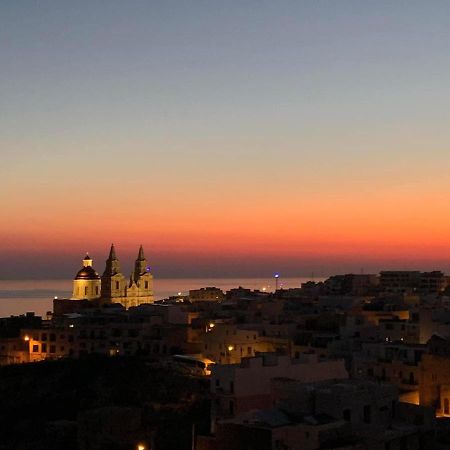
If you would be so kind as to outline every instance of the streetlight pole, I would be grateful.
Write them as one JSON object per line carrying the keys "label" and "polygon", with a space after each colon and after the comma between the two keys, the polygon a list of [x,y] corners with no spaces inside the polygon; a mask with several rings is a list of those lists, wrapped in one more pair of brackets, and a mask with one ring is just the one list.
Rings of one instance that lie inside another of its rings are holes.
{"label": "streetlight pole", "polygon": [[277,291],[279,286],[278,287],[279,283],[279,279],[280,275],[279,273],[275,273],[274,275],[275,281],[275,291]]}

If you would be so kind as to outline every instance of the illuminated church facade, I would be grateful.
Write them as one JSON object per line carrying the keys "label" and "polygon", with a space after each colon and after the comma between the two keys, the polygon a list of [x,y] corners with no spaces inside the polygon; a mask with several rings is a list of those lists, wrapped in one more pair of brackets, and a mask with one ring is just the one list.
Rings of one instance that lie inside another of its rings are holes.
{"label": "illuminated church facade", "polygon": [[119,303],[127,308],[146,303],[153,303],[154,299],[153,292],[153,277],[144,254],[142,245],[140,246],[137,258],[134,265],[134,269],[128,280],[122,273],[119,260],[116,255],[114,244],[112,244],[103,275],[100,277],[93,267],[93,261],[88,254],[83,260],[83,266],[77,273],[73,282],[73,289],[72,300],[88,300],[97,301],[100,303]]}

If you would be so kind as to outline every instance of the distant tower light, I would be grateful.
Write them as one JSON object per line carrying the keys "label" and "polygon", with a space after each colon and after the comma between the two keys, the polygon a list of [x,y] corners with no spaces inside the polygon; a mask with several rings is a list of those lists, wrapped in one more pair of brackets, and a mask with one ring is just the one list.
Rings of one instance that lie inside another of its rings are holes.
{"label": "distant tower light", "polygon": [[280,275],[279,273],[275,273],[274,275],[275,281],[275,291],[277,291],[279,286],[279,281]]}

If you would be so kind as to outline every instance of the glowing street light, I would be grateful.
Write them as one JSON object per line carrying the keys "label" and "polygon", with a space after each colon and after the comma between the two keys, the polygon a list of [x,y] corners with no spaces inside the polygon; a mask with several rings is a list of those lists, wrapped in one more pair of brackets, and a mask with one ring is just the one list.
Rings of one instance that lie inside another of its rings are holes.
{"label": "glowing street light", "polygon": [[141,444],[138,444],[137,446],[137,450],[146,450],[146,449],[145,445]]}
{"label": "glowing street light", "polygon": [[277,291],[278,290],[278,286],[280,274],[279,273],[275,273],[274,275],[275,281],[275,291]]}
{"label": "glowing street light", "polygon": [[25,334],[24,339],[26,342],[30,341],[30,338],[27,334],[26,336]]}
{"label": "glowing street light", "polygon": [[233,345],[229,345],[227,348],[229,352],[230,352],[234,350],[234,346]]}

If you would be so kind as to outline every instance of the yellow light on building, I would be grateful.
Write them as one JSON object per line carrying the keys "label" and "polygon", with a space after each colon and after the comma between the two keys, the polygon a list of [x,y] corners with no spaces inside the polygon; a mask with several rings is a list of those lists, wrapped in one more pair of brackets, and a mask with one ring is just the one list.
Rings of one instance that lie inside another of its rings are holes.
{"label": "yellow light on building", "polygon": [[228,347],[228,351],[230,351],[230,352],[234,350],[234,346],[233,345],[229,345]]}
{"label": "yellow light on building", "polygon": [[215,324],[211,322],[209,325],[210,328],[214,328]]}
{"label": "yellow light on building", "polygon": [[141,444],[138,444],[137,446],[137,450],[146,450],[146,449],[145,445]]}
{"label": "yellow light on building", "polygon": [[26,336],[25,334],[24,339],[26,342],[30,341],[30,338],[27,334]]}

